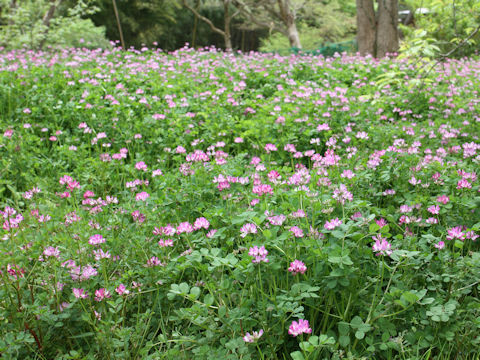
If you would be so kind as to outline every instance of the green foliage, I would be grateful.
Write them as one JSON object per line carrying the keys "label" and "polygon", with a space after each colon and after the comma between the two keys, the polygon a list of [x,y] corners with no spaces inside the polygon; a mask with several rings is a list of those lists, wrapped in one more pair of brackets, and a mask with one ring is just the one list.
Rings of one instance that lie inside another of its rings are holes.
{"label": "green foliage", "polygon": [[47,44],[53,47],[67,47],[108,48],[109,44],[105,36],[105,29],[101,27],[96,27],[90,20],[81,18],[93,14],[97,10],[91,1],[78,1],[71,5],[63,5],[56,9],[55,13],[47,27],[43,20],[51,5],[49,0],[27,0],[19,2],[15,2],[16,6],[11,5],[10,1],[4,0],[0,7],[2,10],[0,14],[0,46],[7,48],[23,48],[36,49]]}
{"label": "green foliage", "polygon": [[[326,43],[339,42],[350,39],[354,36],[355,22],[355,14],[349,13],[349,1],[342,6],[342,4],[334,1],[320,2],[314,2],[308,1],[298,11],[297,16],[298,20],[297,25],[302,46],[306,50],[311,50],[320,48]],[[269,52],[290,48],[288,38],[280,33],[273,33],[262,40],[259,50]]]}
{"label": "green foliage", "polygon": [[[410,89],[408,81],[418,70],[406,59],[376,59],[345,55],[330,58],[254,53],[246,55],[186,49],[170,54],[155,50],[135,51],[66,49],[58,52],[21,51],[0,53],[0,344],[1,359],[188,359],[301,360],[328,359],[475,359],[480,343],[480,242],[480,215],[478,90],[480,83],[478,60],[451,61],[427,74],[431,88]],[[394,69],[402,74],[400,81],[380,87],[374,80]],[[264,247],[269,262],[255,258],[255,247]]]}
{"label": "green foliage", "polygon": [[96,26],[93,23],[90,19],[73,18],[67,18],[63,17],[56,21],[46,41],[46,45],[49,45],[53,47],[70,47],[103,48],[109,48],[110,44],[105,35],[105,28]]}
{"label": "green foliage", "polygon": [[[433,44],[430,40],[435,40],[434,45],[438,47],[440,53],[446,54],[453,49],[471,34],[480,24],[480,3],[476,0],[407,0],[406,3],[414,13],[415,27],[400,25],[400,27],[405,36],[404,43],[402,46],[404,50],[417,47],[419,31],[422,31],[422,38],[429,40],[429,44]],[[480,31],[450,56],[458,57],[467,56],[475,53],[478,49],[478,44],[480,40]],[[421,14],[416,10],[421,8],[427,10],[426,14]]]}

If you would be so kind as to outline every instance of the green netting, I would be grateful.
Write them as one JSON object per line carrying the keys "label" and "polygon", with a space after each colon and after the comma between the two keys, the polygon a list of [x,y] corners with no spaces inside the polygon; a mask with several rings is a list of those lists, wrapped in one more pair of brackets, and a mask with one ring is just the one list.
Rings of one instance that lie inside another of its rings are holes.
{"label": "green netting", "polygon": [[351,40],[347,41],[335,43],[327,43],[316,49],[301,49],[293,47],[289,49],[281,49],[273,51],[274,52],[282,55],[291,54],[315,55],[332,56],[336,53],[351,52],[357,52],[357,44],[356,40]]}

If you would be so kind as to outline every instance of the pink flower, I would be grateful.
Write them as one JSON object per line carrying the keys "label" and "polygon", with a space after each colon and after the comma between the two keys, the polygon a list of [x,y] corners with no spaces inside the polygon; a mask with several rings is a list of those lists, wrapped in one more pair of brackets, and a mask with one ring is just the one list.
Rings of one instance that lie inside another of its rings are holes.
{"label": "pink flower", "polygon": [[271,182],[276,183],[277,181],[277,180],[281,179],[281,176],[277,171],[273,170],[269,172],[267,176],[268,176],[268,178]]}
{"label": "pink flower", "polygon": [[173,247],[173,239],[160,239],[158,243],[159,246],[162,247]]}
{"label": "pink flower", "polygon": [[344,170],[341,175],[342,178],[346,178],[351,179],[354,177],[355,177],[355,173],[354,173],[350,170]]}
{"label": "pink flower", "polygon": [[440,208],[438,205],[433,205],[427,208],[427,210],[432,214],[439,214]]}
{"label": "pink flower", "polygon": [[147,164],[146,166],[145,162],[141,161],[135,164],[135,168],[138,170],[145,171],[147,171]]}
{"label": "pink flower", "polygon": [[253,331],[251,335],[248,331],[243,338],[244,341],[248,343],[252,343],[259,339],[263,334],[264,333],[263,329],[261,329],[257,332],[258,331]]}
{"label": "pink flower", "polygon": [[258,246],[254,246],[249,249],[249,255],[254,257],[254,259],[252,259],[252,263],[258,263],[263,262],[268,263],[269,259],[265,256],[268,255],[268,252],[263,245],[259,249]]}
{"label": "pink flower", "polygon": [[68,190],[80,189],[80,185],[78,181],[74,180],[72,180],[67,182],[67,186]]}
{"label": "pink flower", "polygon": [[407,205],[401,205],[400,208],[400,213],[409,213],[413,211],[413,208]]}
{"label": "pink flower", "polygon": [[271,216],[267,218],[270,224],[273,225],[281,226],[286,219],[286,216],[282,214],[282,215],[275,216]]}
{"label": "pink flower", "polygon": [[467,234],[463,233],[462,228],[461,226],[457,226],[447,230],[448,235],[447,235],[446,239],[449,240],[458,239],[463,241],[465,239],[466,235]]}
{"label": "pink flower", "polygon": [[478,235],[473,231],[469,231],[467,232],[466,233],[466,238],[472,240],[472,241],[476,241],[476,239],[480,236]]}
{"label": "pink flower", "polygon": [[445,205],[446,204],[450,201],[449,197],[445,195],[442,195],[436,198],[437,202],[439,202]]}
{"label": "pink flower", "polygon": [[194,153],[191,153],[186,156],[186,161],[189,162],[206,162],[210,160],[208,155],[203,152],[204,151],[199,150],[195,150]]}
{"label": "pink flower", "polygon": [[82,288],[72,288],[72,291],[75,297],[78,299],[80,298],[83,299],[87,298],[88,296],[87,292]]}
{"label": "pink flower", "polygon": [[99,302],[107,298],[110,298],[111,296],[109,291],[104,288],[102,288],[95,291],[95,301]]}
{"label": "pink flower", "polygon": [[309,327],[309,323],[308,320],[300,319],[298,321],[293,321],[290,326],[288,332],[291,335],[295,337],[299,335],[304,333],[307,334],[311,334],[313,330]]}
{"label": "pink flower", "polygon": [[83,198],[85,199],[94,197],[95,195],[93,191],[88,190],[83,194]]}
{"label": "pink flower", "polygon": [[324,226],[324,228],[328,230],[332,230],[336,228],[337,227],[342,224],[342,221],[338,219],[340,218],[336,218],[326,222]]}
{"label": "pink flower", "polygon": [[257,226],[253,223],[248,223],[244,225],[243,225],[241,229],[240,230],[241,234],[239,235],[243,238],[244,238],[249,234],[256,234],[257,232]]}
{"label": "pink flower", "polygon": [[89,244],[94,245],[98,245],[105,242],[105,240],[102,235],[98,234],[95,234],[89,238]]}
{"label": "pink flower", "polygon": [[139,201],[145,201],[151,196],[146,192],[141,192],[136,195],[136,200]]}
{"label": "pink flower", "polygon": [[390,243],[384,238],[379,235],[376,236],[371,238],[376,241],[372,247],[372,250],[377,253],[376,256],[385,255],[389,256],[392,254],[391,247]]}
{"label": "pink flower", "polygon": [[121,284],[120,283],[116,289],[115,288],[115,293],[116,291],[118,295],[122,295],[126,294],[125,295],[129,294],[129,289],[128,291],[123,283],[122,283]]}
{"label": "pink flower", "polygon": [[445,244],[444,241],[441,241],[436,244],[434,244],[434,247],[440,250],[444,248]]}
{"label": "pink flower", "polygon": [[131,213],[133,220],[141,224],[145,221],[146,218],[144,214],[139,212],[140,211],[136,210]]}
{"label": "pink flower", "polygon": [[147,260],[146,267],[163,266],[162,262],[157,258],[159,257],[154,256]]}
{"label": "pink flower", "polygon": [[421,180],[420,179],[416,179],[413,175],[408,182],[412,185],[414,186],[420,184],[421,182]]}
{"label": "pink flower", "polygon": [[153,170],[152,175],[152,177],[160,176],[163,175],[162,171],[159,169],[155,169],[157,170]]}
{"label": "pink flower", "polygon": [[276,151],[278,150],[276,146],[274,144],[268,143],[270,144],[266,144],[264,148],[267,153],[274,152],[272,151]]}
{"label": "pink flower", "polygon": [[71,196],[71,194],[67,191],[66,191],[62,193],[57,193],[55,194],[61,198],[70,198]]}
{"label": "pink flower", "polygon": [[300,238],[304,236],[303,230],[300,228],[296,226],[292,226],[289,230],[296,238]]}
{"label": "pink flower", "polygon": [[98,274],[97,270],[90,265],[87,265],[83,268],[82,273],[80,279],[83,280],[87,280],[91,277],[95,276]]}
{"label": "pink flower", "polygon": [[13,134],[13,130],[12,129],[9,129],[5,130],[5,131],[3,135],[4,137],[11,138]]}
{"label": "pink flower", "polygon": [[294,260],[294,261],[290,263],[290,268],[289,266],[288,271],[295,275],[295,274],[299,273],[303,274],[306,272],[307,268],[303,262],[299,260]]}
{"label": "pink flower", "polygon": [[198,230],[202,228],[206,230],[209,228],[210,224],[206,218],[202,217],[196,219],[193,226],[194,228],[194,230]]}
{"label": "pink flower", "polygon": [[261,185],[257,185],[253,186],[252,191],[255,194],[259,196],[261,196],[265,194],[273,194],[273,188],[268,184],[259,184]]}
{"label": "pink flower", "polygon": [[93,251],[95,259],[96,260],[98,261],[104,259],[110,259],[111,257],[111,253],[110,255],[109,251],[105,252],[101,249],[98,249]]}
{"label": "pink flower", "polygon": [[160,228],[155,227],[153,233],[155,235],[162,235],[171,236],[175,235],[176,231],[176,229],[171,225],[169,224],[164,227],[160,227]]}
{"label": "pink flower", "polygon": [[386,220],[384,218],[380,218],[380,219],[377,220],[377,218],[375,221],[377,225],[381,228],[382,228],[388,224]]}
{"label": "pink flower", "polygon": [[57,247],[48,246],[48,247],[44,249],[43,254],[44,255],[48,257],[54,257],[59,258],[60,252]]}
{"label": "pink flower", "polygon": [[306,217],[306,213],[302,209],[298,209],[297,211],[291,213],[290,216],[293,218],[304,218]]}
{"label": "pink flower", "polygon": [[176,231],[177,234],[186,233],[192,233],[194,230],[193,226],[188,222],[182,222],[177,226]]}
{"label": "pink flower", "polygon": [[456,188],[459,189],[465,188],[470,189],[472,188],[472,186],[470,182],[469,183],[466,179],[462,179],[458,181],[457,186]]}
{"label": "pink flower", "polygon": [[216,229],[213,229],[209,231],[206,235],[206,237],[210,239],[211,238],[215,235],[217,231]]}

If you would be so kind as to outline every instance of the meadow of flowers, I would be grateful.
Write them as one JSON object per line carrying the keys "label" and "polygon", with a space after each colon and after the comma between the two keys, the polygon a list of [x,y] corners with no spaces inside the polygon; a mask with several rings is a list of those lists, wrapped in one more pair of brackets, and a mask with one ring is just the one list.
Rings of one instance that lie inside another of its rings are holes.
{"label": "meadow of flowers", "polygon": [[[412,86],[416,64],[398,60],[377,60],[346,55],[329,58],[296,55],[288,57],[268,54],[227,54],[210,49],[195,51],[185,48],[170,54],[146,49],[136,52],[72,49],[51,53],[20,51],[0,52],[0,358],[12,359],[474,359],[480,344],[480,194],[479,190],[480,134],[480,61],[468,59],[447,61],[438,65],[420,85]],[[402,78],[380,87],[377,80],[393,70],[403,74]]]}

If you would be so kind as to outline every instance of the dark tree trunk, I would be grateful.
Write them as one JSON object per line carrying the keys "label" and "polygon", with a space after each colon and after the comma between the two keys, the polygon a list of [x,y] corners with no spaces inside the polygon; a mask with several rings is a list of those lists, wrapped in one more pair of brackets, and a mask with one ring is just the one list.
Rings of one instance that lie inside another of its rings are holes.
{"label": "dark tree trunk", "polygon": [[[10,5],[10,9],[11,13],[14,13],[15,9],[16,11],[17,5],[17,0],[11,0]],[[10,18],[8,22],[9,25],[14,25],[14,22],[12,18]]]}
{"label": "dark tree trunk", "polygon": [[373,0],[356,0],[357,12],[357,37],[358,49],[361,55],[365,55],[370,54],[374,56],[376,51],[375,47],[377,26],[375,13],[374,8]]}
{"label": "dark tree trunk", "polygon": [[393,53],[397,51],[399,46],[398,35],[398,0],[378,0],[378,19],[376,39],[376,57],[380,58],[385,56],[388,53]]}
{"label": "dark tree trunk", "polygon": [[204,22],[208,24],[212,31],[217,33],[223,36],[225,44],[225,51],[231,51],[232,49],[231,35],[230,26],[231,20],[239,13],[237,12],[230,16],[229,8],[231,0],[223,0],[224,8],[224,28],[223,30],[216,27],[211,20],[200,14],[197,8],[190,6],[187,0],[183,0],[183,5],[193,13],[195,17]]}
{"label": "dark tree trunk", "polygon": [[231,17],[229,10],[230,6],[230,0],[224,0],[224,39],[225,47],[226,51],[232,51],[231,33],[230,29]]}
{"label": "dark tree trunk", "polygon": [[42,20],[43,24],[46,28],[43,34],[43,38],[40,42],[39,47],[41,49],[45,43],[48,32],[49,31],[50,23],[54,15],[57,8],[61,4],[63,0],[52,0],[49,8],[47,12],[44,16]]}

